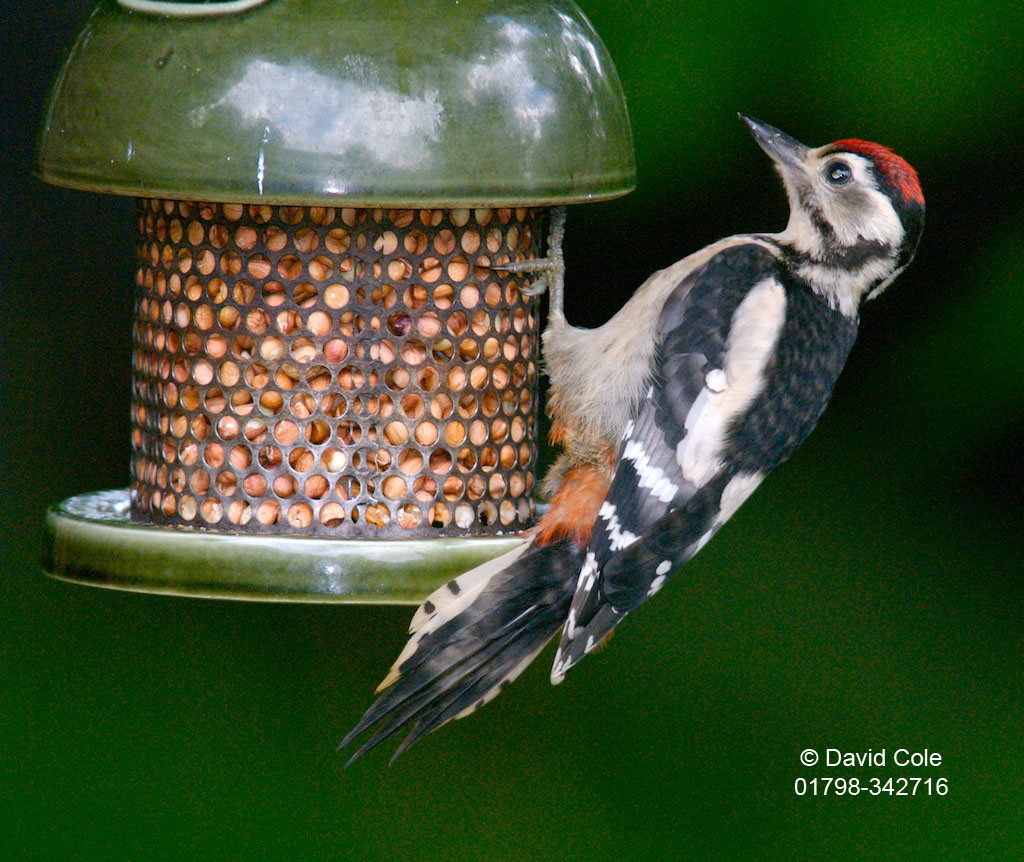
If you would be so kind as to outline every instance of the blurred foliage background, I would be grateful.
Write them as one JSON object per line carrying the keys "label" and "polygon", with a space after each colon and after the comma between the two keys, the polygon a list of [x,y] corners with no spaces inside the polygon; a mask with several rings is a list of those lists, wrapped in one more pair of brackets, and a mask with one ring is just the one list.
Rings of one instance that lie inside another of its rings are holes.
{"label": "blurred foliage background", "polygon": [[[130,201],[49,188],[29,175],[45,94],[91,2],[4,3],[0,328],[0,496],[3,562],[0,583],[0,856],[21,859],[216,858],[502,859],[823,858],[1021,858],[1024,853],[1022,758],[1024,657],[1024,11],[1019,2],[682,3],[669,0],[581,0],[614,59],[629,101],[639,172],[638,189],[624,200],[573,210],[567,243],[570,320],[601,323],[650,272],[727,233],[782,228],[786,203],[767,162],[734,115],[747,111],[812,144],[852,135],[887,143],[918,167],[928,201],[928,223],[917,261],[864,315],[861,338],[819,429],[694,562],[558,690],[547,684],[548,654],[493,706],[416,746],[390,769],[380,755],[346,771],[333,746],[369,703],[371,691],[403,642],[409,610],[247,604],[140,596],[64,585],[39,575],[44,507],[76,492],[128,485]],[[938,750],[943,767],[915,772],[950,780],[945,798],[798,798],[792,790],[806,748]]]}

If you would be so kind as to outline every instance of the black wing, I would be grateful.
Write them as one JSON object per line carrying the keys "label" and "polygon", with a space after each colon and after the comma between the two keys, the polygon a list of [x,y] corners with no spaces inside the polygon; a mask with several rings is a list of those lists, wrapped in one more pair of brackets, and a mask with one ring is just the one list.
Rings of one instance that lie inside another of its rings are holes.
{"label": "black wing", "polygon": [[[777,275],[779,264],[773,253],[762,244],[752,243],[728,247],[685,278],[675,289],[661,311],[654,380],[621,443],[617,467],[586,555],[552,673],[557,683],[569,668],[599,643],[627,613],[659,589],[672,571],[696,553],[715,529],[723,491],[730,477],[724,472],[702,476],[686,475],[678,457],[681,443],[700,453],[707,424],[700,420],[710,395],[708,374],[723,369],[734,312],[753,286]],[[639,560],[621,561],[638,543],[647,550]]]}

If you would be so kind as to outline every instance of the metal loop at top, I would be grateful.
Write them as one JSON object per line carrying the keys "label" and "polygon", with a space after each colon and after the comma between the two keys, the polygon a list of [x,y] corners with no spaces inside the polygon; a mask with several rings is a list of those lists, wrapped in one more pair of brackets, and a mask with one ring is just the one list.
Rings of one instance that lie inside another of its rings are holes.
{"label": "metal loop at top", "polygon": [[264,4],[268,0],[211,0],[211,2],[172,2],[172,0],[117,0],[118,4],[129,10],[141,13],[174,17],[190,17],[211,16],[238,13]]}

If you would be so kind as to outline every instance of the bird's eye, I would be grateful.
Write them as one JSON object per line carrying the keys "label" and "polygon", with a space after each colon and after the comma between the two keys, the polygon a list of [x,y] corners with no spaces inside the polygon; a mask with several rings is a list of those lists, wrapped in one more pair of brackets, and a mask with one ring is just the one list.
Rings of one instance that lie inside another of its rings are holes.
{"label": "bird's eye", "polygon": [[825,174],[826,180],[833,185],[844,185],[852,179],[852,171],[849,165],[843,161],[833,161],[826,167]]}

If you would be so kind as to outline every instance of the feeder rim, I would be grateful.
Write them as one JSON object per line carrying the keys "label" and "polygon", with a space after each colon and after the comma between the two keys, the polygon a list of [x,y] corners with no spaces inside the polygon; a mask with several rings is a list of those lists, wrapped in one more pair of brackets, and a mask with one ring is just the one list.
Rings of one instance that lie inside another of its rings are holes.
{"label": "feeder rim", "polygon": [[76,495],[50,507],[44,521],[45,542],[42,571],[51,578],[83,585],[136,592],[198,598],[311,603],[417,605],[437,588],[463,572],[520,546],[525,539],[521,533],[496,536],[393,539],[332,538],[303,535],[254,534],[149,525],[129,520],[130,490],[116,489]]}
{"label": "feeder rim", "polygon": [[403,198],[390,195],[378,197],[371,194],[341,195],[329,195],[313,193],[273,194],[267,195],[205,191],[198,195],[195,189],[160,187],[132,187],[128,185],[71,176],[37,166],[32,173],[36,178],[51,185],[81,191],[147,199],[152,198],[252,205],[287,206],[325,206],[367,209],[425,209],[546,207],[604,202],[622,197],[635,190],[635,183],[605,191],[576,194],[555,194],[544,197],[529,198],[504,196],[497,194],[482,197],[454,196],[441,199],[433,196]]}

